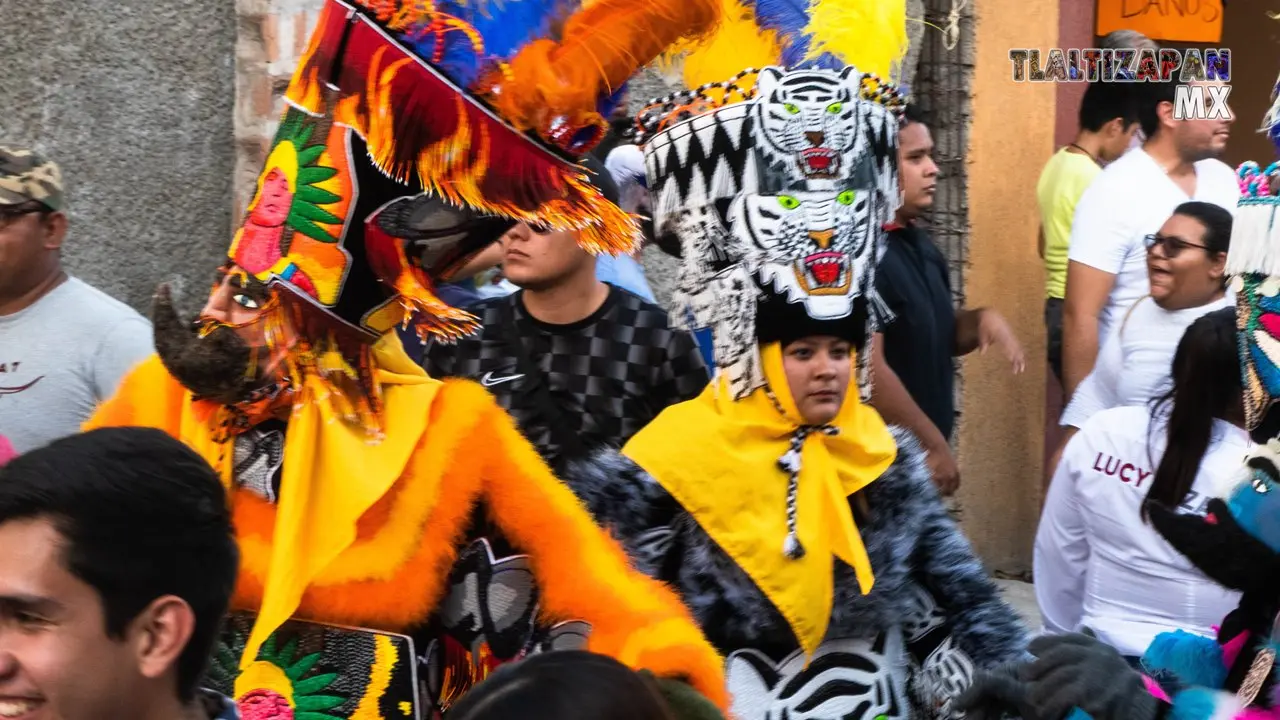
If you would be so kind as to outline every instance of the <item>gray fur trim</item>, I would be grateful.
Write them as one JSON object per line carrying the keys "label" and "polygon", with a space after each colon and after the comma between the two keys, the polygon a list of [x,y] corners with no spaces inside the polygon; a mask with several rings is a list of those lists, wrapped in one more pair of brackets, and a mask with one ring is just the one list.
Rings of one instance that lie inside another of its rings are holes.
{"label": "gray fur trim", "polygon": [[[951,626],[954,641],[979,667],[990,667],[1024,656],[1028,635],[1013,609],[1005,603],[944,505],[930,479],[924,453],[915,437],[901,428],[892,428],[899,456],[886,472],[864,490],[872,515],[859,525],[875,576],[874,589],[862,596],[852,568],[837,562],[833,610],[828,637],[862,637],[904,621],[904,610],[923,586],[933,596]],[[643,469],[614,450],[607,450],[569,467],[567,482],[602,524],[620,538],[639,569],[676,586],[712,641],[724,648],[796,644],[784,619],[749,577]]]}

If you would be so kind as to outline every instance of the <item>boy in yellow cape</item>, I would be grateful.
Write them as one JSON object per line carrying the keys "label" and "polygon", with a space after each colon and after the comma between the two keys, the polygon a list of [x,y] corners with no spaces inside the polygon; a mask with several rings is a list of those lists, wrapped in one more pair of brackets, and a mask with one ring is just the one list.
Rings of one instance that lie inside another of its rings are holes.
{"label": "boy in yellow cape", "polygon": [[593,188],[575,160],[600,139],[613,90],[678,37],[707,31],[719,14],[711,0],[597,0],[582,7],[524,3],[493,5],[329,0],[286,96],[287,108],[248,211],[195,324],[180,320],[165,286],[156,295],[156,355],[134,370],[86,426],[137,425],[161,428],[202,453],[228,486],[243,562],[221,651],[209,681],[235,698],[245,719],[287,716],[312,718],[436,717],[496,666],[539,652],[575,647],[606,654],[672,682],[687,682],[718,706],[727,704],[720,659],[673,592],[629,568],[626,557],[551,473],[489,394],[473,382],[433,380],[408,358],[394,328],[415,323],[423,337],[454,338],[474,328],[474,318],[437,300],[430,288],[520,219],[574,231],[591,251],[625,251],[635,236],[635,223]]}

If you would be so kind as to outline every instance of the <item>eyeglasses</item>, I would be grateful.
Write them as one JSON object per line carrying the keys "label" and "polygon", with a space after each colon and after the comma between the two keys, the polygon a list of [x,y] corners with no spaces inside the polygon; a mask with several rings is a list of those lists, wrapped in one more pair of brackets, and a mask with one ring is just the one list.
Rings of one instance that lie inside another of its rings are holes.
{"label": "eyeglasses", "polygon": [[1176,258],[1185,248],[1197,248],[1209,252],[1210,248],[1204,245],[1198,244],[1173,236],[1164,236],[1157,234],[1149,234],[1144,237],[1144,244],[1148,254],[1157,246],[1162,246],[1166,257],[1170,259]]}
{"label": "eyeglasses", "polygon": [[0,207],[0,229],[4,229],[21,217],[27,215],[35,213],[46,213],[51,212],[50,208],[40,203],[33,203],[24,205]]}

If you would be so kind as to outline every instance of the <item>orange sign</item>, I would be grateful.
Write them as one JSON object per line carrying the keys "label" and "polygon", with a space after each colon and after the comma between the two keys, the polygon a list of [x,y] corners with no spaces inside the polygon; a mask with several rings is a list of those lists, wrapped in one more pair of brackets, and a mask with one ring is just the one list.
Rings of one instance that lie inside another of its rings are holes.
{"label": "orange sign", "polygon": [[1132,30],[1140,32],[1157,41],[1217,43],[1221,40],[1223,21],[1223,0],[1097,0],[1096,32],[1100,37],[1117,30]]}

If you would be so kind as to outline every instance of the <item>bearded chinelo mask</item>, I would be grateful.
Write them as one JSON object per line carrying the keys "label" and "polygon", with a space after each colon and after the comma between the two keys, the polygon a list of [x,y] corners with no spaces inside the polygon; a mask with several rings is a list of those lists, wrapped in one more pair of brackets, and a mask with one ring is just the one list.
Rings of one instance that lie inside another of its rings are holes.
{"label": "bearded chinelo mask", "polygon": [[[874,270],[884,251],[883,226],[892,220],[898,204],[897,112],[903,104],[894,85],[844,65],[834,69],[815,67],[789,71],[775,66],[746,71],[729,81],[655,101],[641,114],[641,126],[655,131],[645,147],[648,182],[653,194],[655,235],[679,237],[684,262],[673,299],[677,318],[690,319],[695,327],[712,327],[717,367],[728,375],[734,398],[741,398],[765,384],[758,354],[758,342],[775,338],[782,326],[818,321],[823,333],[845,337],[862,351],[877,325],[889,318],[875,291]],[[868,352],[860,352],[860,383],[864,396],[869,393]],[[672,125],[671,116],[687,113],[690,106],[711,109]]]}
{"label": "bearded chinelo mask", "polygon": [[474,330],[475,318],[440,301],[431,289],[519,220],[577,232],[582,246],[593,252],[629,252],[638,231],[633,219],[603,197],[587,179],[577,161],[603,137],[615,99],[631,74],[680,38],[707,32],[720,17],[716,0],[509,0],[502,2],[387,0],[327,0],[307,49],[285,95],[286,109],[244,218],[227,252],[228,262],[281,297],[272,312],[281,313],[297,341],[287,350],[289,374],[317,372],[346,397],[344,417],[377,435],[381,403],[369,347],[395,326],[414,323],[420,337],[451,341]]}

